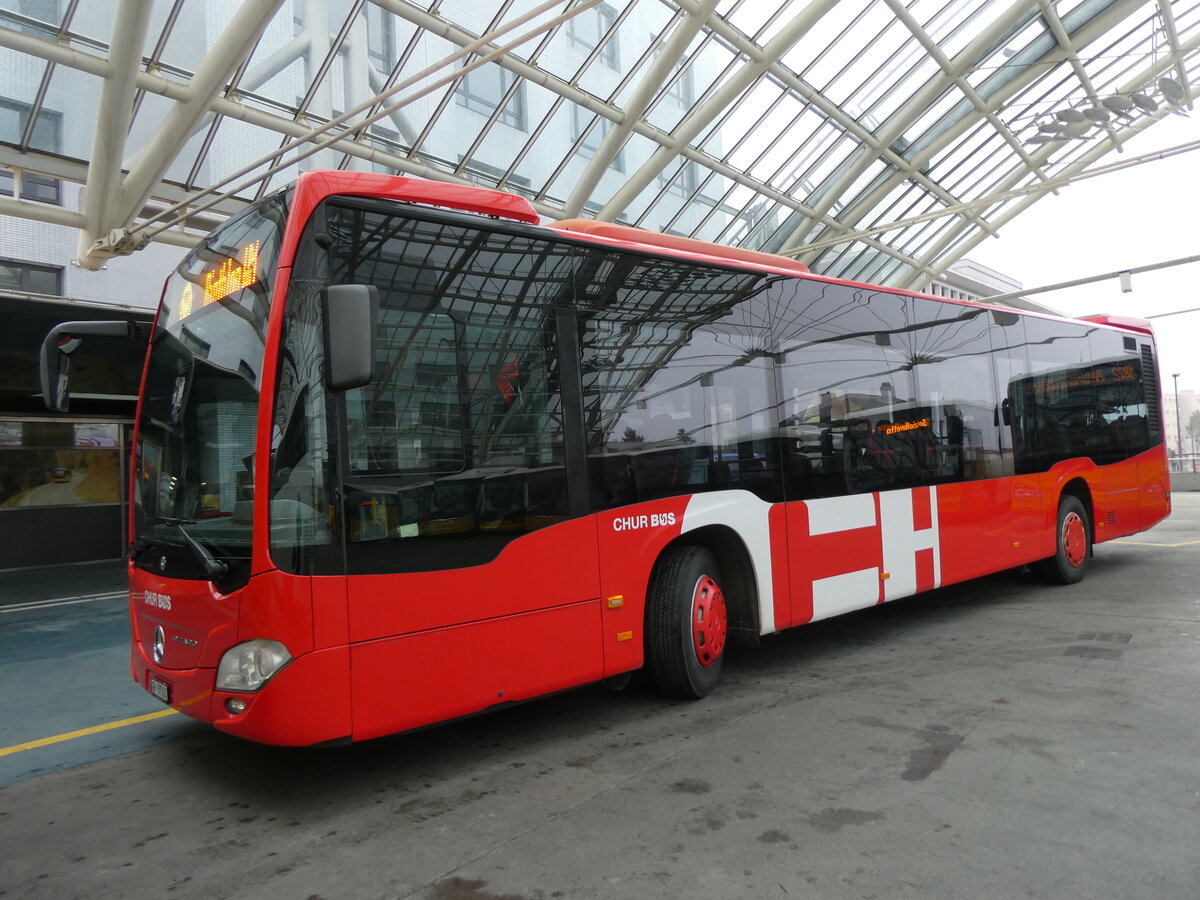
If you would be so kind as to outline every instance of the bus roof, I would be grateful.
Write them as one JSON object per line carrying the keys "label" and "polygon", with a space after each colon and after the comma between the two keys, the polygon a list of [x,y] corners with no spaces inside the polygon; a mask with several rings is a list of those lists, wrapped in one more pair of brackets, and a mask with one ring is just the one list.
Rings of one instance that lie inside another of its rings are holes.
{"label": "bus roof", "polygon": [[742,248],[716,244],[692,238],[650,231],[636,227],[587,219],[569,219],[551,223],[548,227],[556,231],[599,238],[624,244],[639,244],[653,248],[671,250],[720,262],[733,262],[786,270],[790,272],[807,274],[811,271],[807,265],[784,256]]}

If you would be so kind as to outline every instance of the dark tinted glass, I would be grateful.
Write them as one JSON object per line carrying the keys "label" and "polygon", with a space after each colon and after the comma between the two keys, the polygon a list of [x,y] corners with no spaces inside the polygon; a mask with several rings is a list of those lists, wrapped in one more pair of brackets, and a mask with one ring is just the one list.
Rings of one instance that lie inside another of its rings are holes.
{"label": "dark tinted glass", "polygon": [[1122,334],[1034,318],[1023,320],[1029,364],[1027,375],[1013,378],[1007,388],[1017,472],[1043,471],[1062,460],[1084,456],[1101,465],[1130,457],[1158,442],[1151,437],[1141,359],[1137,352],[1125,348]]}
{"label": "dark tinted glass", "polygon": [[587,442],[593,507],[598,509],[698,491],[736,488],[748,490],[767,500],[783,499],[778,449],[778,423],[765,278],[759,275],[696,267],[677,261],[605,256],[591,261],[597,282],[588,290],[600,308],[585,316],[581,346]]}
{"label": "dark tinted glass", "polygon": [[[512,538],[563,520],[567,514],[563,430],[556,361],[554,305],[572,300],[574,258],[568,245],[549,244],[520,236],[416,219],[381,211],[332,205],[327,208],[325,284],[371,284],[379,289],[380,303],[374,376],[367,386],[344,393],[334,403],[345,411],[329,428],[344,435],[338,463],[342,515],[339,529],[349,572],[418,571],[471,566],[493,559]],[[320,455],[323,430],[311,409],[299,444]],[[324,391],[318,368],[311,366],[305,391],[292,389],[297,399]],[[305,324],[298,307],[287,328],[298,332]],[[279,431],[286,434],[290,426],[281,420]]]}
{"label": "dark tinted glass", "polygon": [[253,488],[258,399],[271,294],[286,208],[279,197],[264,200],[219,228],[181,262],[166,284],[150,352],[142,404],[136,460],[134,503],[137,540],[150,551],[135,558],[137,565],[152,565],[170,577],[201,578],[206,573],[189,541],[196,541],[231,569],[224,589],[249,576],[253,522]]}
{"label": "dark tinted glass", "polygon": [[926,338],[913,332],[913,310],[909,299],[874,290],[787,279],[774,285],[773,300],[780,319],[774,328],[780,340],[779,373],[784,401],[783,440],[789,499],[886,490],[924,482],[926,471],[937,462],[933,412],[917,398],[912,371],[916,352]]}
{"label": "dark tinted glass", "polygon": [[1096,329],[1089,338],[1094,363],[1090,372],[1096,406],[1094,418],[1095,432],[1091,440],[1090,455],[1097,464],[1116,462],[1142,452],[1159,441],[1151,438],[1141,355],[1135,350],[1125,349],[1125,335]]}
{"label": "dark tinted glass", "polygon": [[996,397],[993,381],[992,346],[989,332],[994,326],[990,311],[914,298],[910,301],[914,314],[914,329],[900,337],[910,356],[920,402],[915,427],[895,437],[914,443],[922,480],[928,483],[998,477],[1007,473],[1001,448]]}

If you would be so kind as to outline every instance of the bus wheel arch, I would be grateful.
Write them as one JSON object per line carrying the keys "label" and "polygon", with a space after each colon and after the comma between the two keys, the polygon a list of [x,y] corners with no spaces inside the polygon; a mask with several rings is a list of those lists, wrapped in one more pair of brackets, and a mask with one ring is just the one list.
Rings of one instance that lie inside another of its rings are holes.
{"label": "bus wheel arch", "polygon": [[1054,528],[1054,555],[1038,562],[1033,568],[1044,581],[1055,584],[1075,584],[1083,579],[1089,567],[1094,543],[1095,517],[1091,494],[1086,482],[1081,479],[1075,479],[1065,485],[1059,497]]}
{"label": "bus wheel arch", "polygon": [[715,526],[694,531],[668,545],[657,558],[647,589],[645,616],[646,661],[650,676],[657,688],[667,695],[697,699],[711,692],[718,680],[726,646],[735,629],[739,634],[757,625],[753,571],[744,545],[731,529]]}

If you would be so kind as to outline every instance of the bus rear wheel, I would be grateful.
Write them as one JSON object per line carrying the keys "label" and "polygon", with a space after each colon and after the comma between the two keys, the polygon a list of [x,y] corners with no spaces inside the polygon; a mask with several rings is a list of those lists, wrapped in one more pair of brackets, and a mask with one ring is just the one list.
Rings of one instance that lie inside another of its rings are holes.
{"label": "bus rear wheel", "polygon": [[670,696],[699,699],[710,693],[718,682],[728,631],[728,615],[719,572],[713,555],[706,548],[691,546],[675,546],[664,551],[653,574],[648,594],[647,655],[652,679],[659,690]]}
{"label": "bus rear wheel", "polygon": [[1083,580],[1091,559],[1090,517],[1084,503],[1076,496],[1064,495],[1060,501],[1057,518],[1055,544],[1056,548],[1055,555],[1035,564],[1035,570],[1040,577],[1053,584],[1073,584]]}

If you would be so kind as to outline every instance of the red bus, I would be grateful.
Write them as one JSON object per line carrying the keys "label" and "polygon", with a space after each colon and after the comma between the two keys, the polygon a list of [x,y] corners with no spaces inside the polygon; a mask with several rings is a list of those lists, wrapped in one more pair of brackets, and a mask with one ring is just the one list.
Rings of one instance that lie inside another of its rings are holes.
{"label": "red bus", "polygon": [[[132,679],[166,703],[225,732],[268,744],[299,745],[388,735],[644,669],[667,694],[700,698],[716,686],[726,645],[1010,568],[1030,566],[1062,584],[1083,578],[1094,544],[1147,529],[1169,513],[1170,501],[1153,333],[1141,320],[1059,318],[818,277],[784,258],[578,220],[544,227],[526,200],[497,192],[382,175],[313,171],[219,227],[169,277],[151,337],[139,407],[131,490]],[[48,398],[65,399],[65,362],[81,331],[68,323],[49,337],[43,359]]]}

